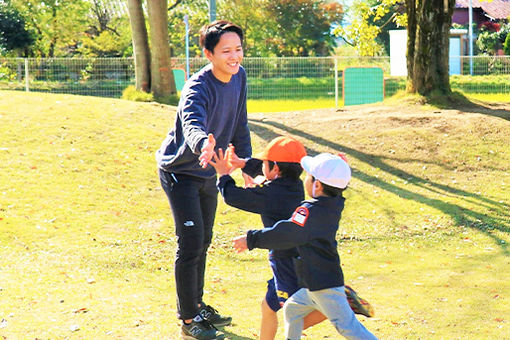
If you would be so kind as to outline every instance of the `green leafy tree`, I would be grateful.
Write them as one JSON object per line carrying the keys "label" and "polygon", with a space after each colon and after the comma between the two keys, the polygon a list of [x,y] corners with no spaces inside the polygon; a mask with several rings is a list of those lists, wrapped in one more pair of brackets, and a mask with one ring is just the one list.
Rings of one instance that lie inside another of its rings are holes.
{"label": "green leafy tree", "polygon": [[336,2],[331,2],[316,0],[275,0],[266,2],[267,18],[273,18],[276,23],[275,35],[271,42],[280,55],[291,56],[328,55],[336,45],[334,35],[330,33],[332,24],[341,23],[343,12],[342,6]]}
{"label": "green leafy tree", "polygon": [[[217,17],[235,22],[244,28],[245,36],[245,56],[317,55],[328,55],[335,45],[335,40],[330,31],[332,23],[338,22],[342,19],[343,11],[341,5],[334,1],[314,0],[217,0]],[[169,34],[172,56],[184,56],[185,50],[185,35],[183,17],[188,14],[190,31],[190,56],[202,55],[198,40],[198,30],[209,21],[208,8],[208,1],[202,0],[183,0],[169,7]]]}
{"label": "green leafy tree", "polygon": [[17,51],[20,55],[22,50],[24,50],[34,43],[33,35],[25,28],[25,20],[21,14],[14,8],[3,2],[0,2],[0,50],[11,51]]}
{"label": "green leafy tree", "polygon": [[[477,39],[476,44],[479,50],[483,53],[487,54],[492,55],[496,54],[498,50],[502,49],[504,50],[504,45],[507,38],[510,32],[510,22],[500,27],[498,31],[494,31],[489,29],[482,29],[482,30]],[[503,53],[507,54],[506,52]]]}
{"label": "green leafy tree", "polygon": [[86,30],[87,24],[87,13],[90,8],[90,3],[82,0],[13,0],[10,2],[21,12],[26,14],[28,28],[35,33],[36,40],[30,51],[32,55],[40,57],[49,57],[66,56],[73,52],[79,44]]}
{"label": "green leafy tree", "polygon": [[183,0],[169,6],[169,25],[169,37],[171,56],[180,57],[185,57],[185,27],[184,18],[187,14],[189,25],[189,45],[190,57],[201,56],[202,54],[199,44],[199,35],[198,33],[201,27],[209,21],[208,10],[208,1],[202,0]]}
{"label": "green leafy tree", "polygon": [[388,52],[389,46],[389,34],[387,30],[405,26],[407,17],[402,8],[401,4],[393,0],[372,0],[366,1],[356,0],[349,9],[351,20],[350,25],[337,27],[334,32],[337,36],[342,38],[348,44],[356,48],[358,55],[363,56],[374,56],[383,54],[385,50]]}
{"label": "green leafy tree", "polygon": [[505,55],[510,55],[510,34],[507,34],[505,40],[504,44],[503,49]]}
{"label": "green leafy tree", "polygon": [[[427,96],[436,93],[448,96],[451,92],[449,81],[449,37],[455,0],[405,0],[403,4],[405,10],[405,14],[395,16],[393,20],[400,25],[407,26],[407,69],[408,73],[407,80],[407,92],[418,93]],[[361,11],[361,16],[353,22],[352,26],[337,30],[338,35],[352,36],[361,55],[373,55],[377,52],[373,42],[380,32],[380,28],[368,22],[367,18],[372,15],[376,18],[381,18],[389,12],[392,7],[401,2],[397,0],[378,0],[376,5]]]}
{"label": "green leafy tree", "polygon": [[245,50],[244,52],[246,56],[255,56],[259,57],[276,56],[281,54],[274,42],[279,35],[277,28],[276,18],[267,9],[268,5],[272,0],[223,0],[218,3],[218,13],[221,17],[241,25],[245,34]]}
{"label": "green leafy tree", "polygon": [[126,9],[125,9],[121,0],[91,0],[91,6],[87,16],[87,23],[88,27],[77,51],[82,55],[96,57],[119,57],[132,55],[131,34],[129,23],[129,17]]}

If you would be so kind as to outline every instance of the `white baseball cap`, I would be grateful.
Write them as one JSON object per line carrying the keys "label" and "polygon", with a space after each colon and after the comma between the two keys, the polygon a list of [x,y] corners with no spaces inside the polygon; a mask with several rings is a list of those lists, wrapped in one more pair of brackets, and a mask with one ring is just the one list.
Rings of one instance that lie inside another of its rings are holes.
{"label": "white baseball cap", "polygon": [[329,153],[322,153],[313,157],[309,156],[302,157],[301,165],[305,171],[321,182],[328,185],[342,189],[346,188],[351,178],[351,169],[344,159],[338,156],[333,155]]}

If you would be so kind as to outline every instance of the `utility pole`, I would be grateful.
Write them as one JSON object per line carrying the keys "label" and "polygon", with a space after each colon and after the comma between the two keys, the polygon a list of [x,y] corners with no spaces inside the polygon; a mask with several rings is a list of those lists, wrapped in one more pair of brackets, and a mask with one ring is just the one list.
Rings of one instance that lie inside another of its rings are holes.
{"label": "utility pole", "polygon": [[469,24],[468,28],[469,42],[469,49],[470,69],[470,75],[473,75],[473,38],[472,19],[472,15],[473,17],[472,10],[472,0],[469,0]]}
{"label": "utility pole", "polygon": [[210,22],[212,22],[216,20],[216,0],[209,0],[209,10]]}

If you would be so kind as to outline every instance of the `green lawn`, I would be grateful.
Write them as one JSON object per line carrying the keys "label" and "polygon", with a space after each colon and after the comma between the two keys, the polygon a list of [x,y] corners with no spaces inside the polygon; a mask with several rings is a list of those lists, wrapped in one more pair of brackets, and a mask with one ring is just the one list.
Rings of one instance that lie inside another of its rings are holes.
{"label": "green lawn", "polygon": [[[153,155],[174,119],[174,107],[157,104],[79,96],[0,91],[0,339],[177,339],[179,330],[175,314],[175,289],[173,267],[176,240],[170,211],[158,177]],[[310,153],[345,151],[354,171],[338,236],[340,253],[347,283],[373,304],[376,312],[375,318],[358,318],[381,339],[510,339],[510,280],[510,194],[510,106],[501,104],[479,104],[461,109],[444,109],[418,105],[401,100],[400,102],[319,110],[300,107],[303,111],[271,113],[250,109],[249,119],[255,153],[277,134],[290,133],[303,142]],[[248,229],[261,226],[259,218],[219,203],[213,243],[210,249],[207,271],[206,301],[234,319],[234,325],[224,328],[230,339],[256,339],[260,322],[259,307],[270,274],[265,251],[258,250],[238,255],[231,249],[231,239]],[[327,321],[305,332],[308,339],[340,338]],[[287,106],[286,102],[270,104],[275,112]]]}

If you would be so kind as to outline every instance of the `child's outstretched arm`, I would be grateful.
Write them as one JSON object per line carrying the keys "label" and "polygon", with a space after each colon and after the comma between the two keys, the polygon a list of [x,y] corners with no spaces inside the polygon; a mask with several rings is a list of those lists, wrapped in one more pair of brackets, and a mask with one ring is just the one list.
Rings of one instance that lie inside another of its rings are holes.
{"label": "child's outstretched arm", "polygon": [[[225,158],[229,161],[228,162],[232,168],[231,172],[236,169],[242,169],[246,166],[247,161],[244,159],[239,158],[235,152],[235,148],[231,143],[227,149]],[[242,171],[242,175],[245,182],[244,188],[245,186],[245,188],[253,186],[254,184],[253,178],[248,174]]]}
{"label": "child's outstretched arm", "polygon": [[235,147],[231,144],[230,143],[225,153],[225,157],[228,161],[230,165],[233,169],[239,169],[237,168],[243,169],[246,164],[246,160],[239,158],[235,152]]}
{"label": "child's outstretched arm", "polygon": [[231,173],[234,169],[229,163],[227,158],[224,154],[222,149],[220,148],[217,153],[214,153],[211,160],[209,162],[215,169],[219,177],[220,176],[227,175]]}

